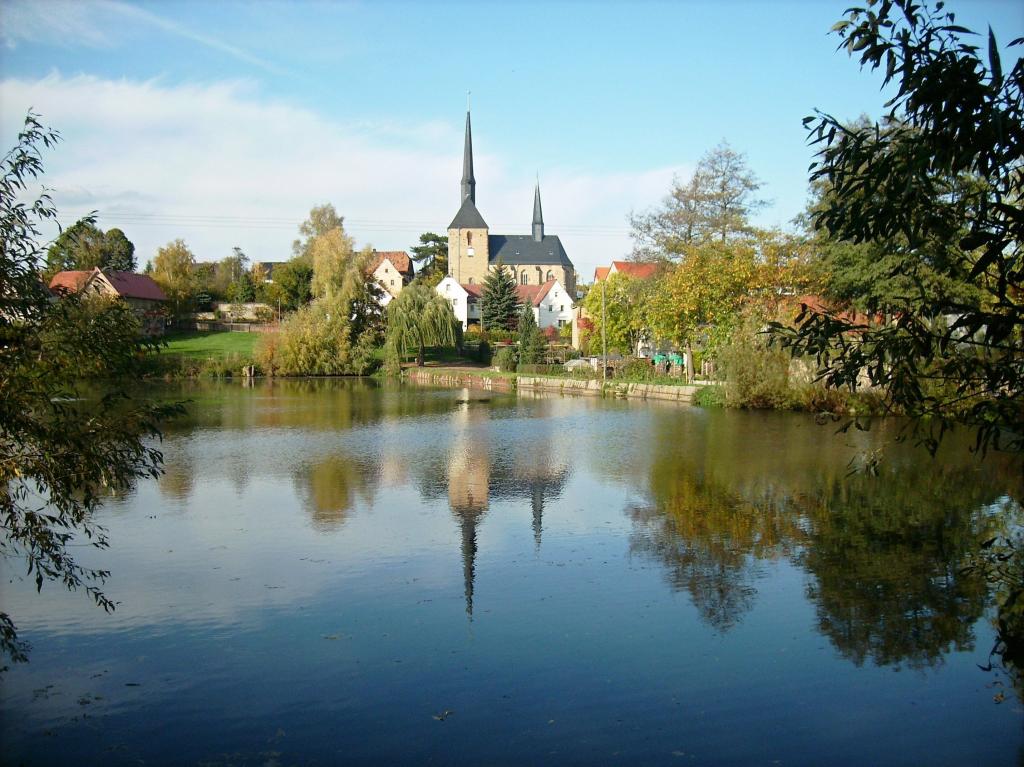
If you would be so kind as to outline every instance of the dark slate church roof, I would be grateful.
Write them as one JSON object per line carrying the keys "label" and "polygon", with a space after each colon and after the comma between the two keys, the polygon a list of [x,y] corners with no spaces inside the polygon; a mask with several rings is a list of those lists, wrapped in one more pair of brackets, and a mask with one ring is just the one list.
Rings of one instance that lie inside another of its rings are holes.
{"label": "dark slate church roof", "polygon": [[479,212],[471,198],[467,196],[463,200],[461,207],[449,226],[448,229],[462,229],[481,228],[486,229],[488,226]]}
{"label": "dark slate church roof", "polygon": [[540,241],[535,240],[532,235],[497,235],[491,234],[488,239],[490,263],[500,259],[504,265],[541,265],[560,264],[572,270],[573,266],[558,236],[547,235]]}

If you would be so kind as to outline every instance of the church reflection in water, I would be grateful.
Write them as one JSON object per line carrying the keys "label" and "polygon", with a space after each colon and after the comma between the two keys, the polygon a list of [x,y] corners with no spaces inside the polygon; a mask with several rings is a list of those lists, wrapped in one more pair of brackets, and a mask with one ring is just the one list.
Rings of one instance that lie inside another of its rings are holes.
{"label": "church reflection in water", "polygon": [[448,504],[460,528],[466,614],[472,621],[478,542],[478,530],[487,513],[491,499],[513,501],[530,500],[532,515],[532,527],[535,551],[539,553],[542,541],[545,502],[560,495],[569,474],[568,466],[561,465],[553,454],[552,441],[544,431],[552,429],[548,421],[541,419],[531,420],[529,432],[510,444],[499,444],[491,430],[491,409],[471,401],[468,390],[462,404],[451,416],[452,436],[446,470]]}

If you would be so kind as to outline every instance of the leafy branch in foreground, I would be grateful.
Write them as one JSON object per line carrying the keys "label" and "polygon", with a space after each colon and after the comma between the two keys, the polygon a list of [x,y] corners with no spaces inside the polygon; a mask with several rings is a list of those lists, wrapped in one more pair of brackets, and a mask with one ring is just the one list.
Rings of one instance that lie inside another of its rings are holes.
{"label": "leafy branch in foreground", "polygon": [[[153,441],[160,439],[160,422],[182,409],[175,405],[145,405],[130,400],[122,385],[106,384],[139,376],[143,352],[154,344],[141,338],[138,320],[127,303],[105,298],[70,294],[55,302],[37,272],[46,252],[39,226],[56,218],[56,209],[45,190],[28,203],[18,202],[43,173],[41,148],[53,148],[60,136],[40,124],[36,115],[29,113],[16,145],[0,162],[0,522],[0,555],[25,559],[27,573],[40,591],[46,581],[59,581],[70,590],[82,589],[103,609],[111,611],[115,604],[100,588],[109,572],[82,566],[68,550],[73,541],[102,549],[109,544],[105,531],[92,518],[105,495],[128,490],[137,479],[158,476],[163,458]],[[0,649],[16,661],[27,660],[28,644],[20,639],[12,616],[0,610]]]}
{"label": "leafy branch in foreground", "polygon": [[[989,29],[985,62],[978,47],[963,41],[971,35],[940,2],[931,7],[908,0],[871,0],[866,7],[852,8],[834,28],[850,55],[858,55],[862,68],[884,69],[884,85],[897,88],[882,123],[845,123],[822,111],[804,121],[818,150],[810,180],[828,188],[812,215],[814,227],[836,242],[869,243],[889,256],[891,275],[903,277],[911,287],[888,301],[884,315],[865,319],[804,309],[794,329],[776,323],[771,330],[775,342],[818,361],[818,377],[831,387],[879,386],[891,407],[912,416],[916,437],[934,452],[945,431],[958,422],[977,429],[977,448],[1024,451],[1024,305],[1024,207],[1024,101],[1021,94],[1024,60],[1018,59],[1008,74],[1004,74],[995,34]],[[928,289],[924,272],[970,285],[970,300]]]}

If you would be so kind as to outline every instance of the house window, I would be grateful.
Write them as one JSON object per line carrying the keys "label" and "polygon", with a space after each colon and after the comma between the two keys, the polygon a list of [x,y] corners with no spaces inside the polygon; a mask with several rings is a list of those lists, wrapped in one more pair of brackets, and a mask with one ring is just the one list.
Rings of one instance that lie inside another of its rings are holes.
{"label": "house window", "polygon": [[564,305],[561,305],[559,310],[560,312],[564,312],[565,308]]}
{"label": "house window", "polygon": [[521,273],[521,284],[523,285],[527,285],[528,283],[528,273],[525,271]]}
{"label": "house window", "polygon": [[390,281],[390,285],[393,286],[395,285],[395,283],[394,279],[391,279]]}
{"label": "house window", "polygon": [[554,311],[554,309],[553,305],[548,305],[549,313]]}
{"label": "house window", "polygon": [[565,326],[566,322],[564,319],[559,319],[558,322],[558,327],[560,328]]}
{"label": "house window", "polygon": [[454,306],[458,304],[458,299],[456,298],[455,297],[452,301],[452,305]]}

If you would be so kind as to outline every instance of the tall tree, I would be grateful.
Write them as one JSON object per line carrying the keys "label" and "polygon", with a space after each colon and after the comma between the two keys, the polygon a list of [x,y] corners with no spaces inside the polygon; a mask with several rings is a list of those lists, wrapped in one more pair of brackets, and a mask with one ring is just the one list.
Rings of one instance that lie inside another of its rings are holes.
{"label": "tall tree", "polygon": [[417,274],[433,286],[437,285],[448,273],[448,237],[428,232],[420,235],[419,240],[420,244],[411,248],[412,258],[416,265]]}
{"label": "tall tree", "polygon": [[584,307],[592,319],[594,327],[591,339],[601,339],[603,333],[609,349],[625,354],[635,353],[638,344],[651,334],[651,320],[649,313],[654,282],[637,278],[623,273],[615,273],[591,288],[584,301]]}
{"label": "tall tree", "polygon": [[313,273],[311,287],[314,297],[319,298],[327,296],[341,288],[345,274],[357,257],[354,239],[346,234],[342,228],[336,227],[315,238],[310,246],[309,251]]}
{"label": "tall tree", "polygon": [[152,278],[159,284],[174,306],[177,315],[188,306],[198,291],[195,275],[196,258],[183,240],[179,238],[158,249],[157,253],[153,261]]}
{"label": "tall tree", "polygon": [[519,300],[514,280],[511,274],[498,262],[495,268],[488,274],[483,283],[480,301],[481,319],[484,329],[515,330],[519,314]]}
{"label": "tall tree", "polygon": [[[960,421],[978,429],[978,446],[1024,451],[1024,353],[1020,350],[1024,324],[1024,214],[1024,97],[1024,59],[1018,58],[1011,72],[1004,74],[994,33],[988,30],[987,63],[964,37],[969,34],[939,2],[932,6],[908,0],[887,0],[852,9],[834,28],[848,52],[869,70],[884,68],[883,84],[897,87],[882,124],[847,124],[823,112],[804,120],[818,149],[811,179],[831,187],[813,221],[836,241],[875,245],[892,258],[891,271],[911,276],[912,289],[906,297],[893,296],[891,322],[860,323],[825,313],[805,312],[797,329],[774,327],[776,338],[799,354],[814,356],[826,385],[856,389],[864,372],[892,406],[910,414],[917,436],[933,451],[950,425]],[[931,295],[921,275],[923,268],[956,281],[963,276],[981,292],[983,301],[959,301],[949,295]]]}
{"label": "tall tree", "polygon": [[310,250],[314,241],[319,237],[327,234],[333,230],[343,230],[343,217],[338,215],[334,207],[330,202],[311,208],[309,216],[298,228],[300,238],[292,242],[293,257],[309,260],[311,256]]}
{"label": "tall tree", "polygon": [[135,255],[135,247],[120,228],[112,228],[105,233],[103,245],[104,257],[104,266],[119,271],[135,272],[137,266]]}
{"label": "tall tree", "polygon": [[64,230],[54,241],[47,251],[45,273],[48,277],[62,270],[90,270],[97,267],[123,271],[134,271],[136,267],[134,255],[134,244],[130,242],[121,229],[112,229],[105,233],[89,220],[81,220]]}
{"label": "tall tree", "polygon": [[756,196],[762,184],[747,164],[745,155],[736,152],[724,141],[701,158],[692,176],[687,180],[674,179],[672,188],[659,208],[631,217],[632,236],[634,240],[634,257],[641,260],[678,258],[686,246],[710,240],[724,241],[751,232],[750,216],[769,203]]}
{"label": "tall tree", "polygon": [[532,305],[524,304],[519,318],[517,331],[518,339],[519,365],[534,365],[539,363],[542,359],[547,342],[543,334],[538,327]]}
{"label": "tall tree", "polygon": [[[53,302],[36,272],[44,253],[39,241],[41,224],[55,220],[57,212],[47,195],[21,203],[43,171],[41,149],[53,147],[60,137],[29,112],[15,147],[0,160],[0,489],[0,556],[23,558],[38,590],[48,581],[58,581],[70,590],[81,590],[108,612],[116,606],[100,589],[108,571],[79,563],[74,546],[107,547],[106,532],[96,524],[94,514],[107,492],[128,490],[137,479],[161,473],[162,456],[158,449],[159,423],[178,408],[156,407],[130,401],[121,382],[140,376],[139,364],[145,347],[133,311],[122,301],[75,295]],[[19,639],[13,617],[0,609],[0,650],[15,660],[26,660],[27,645]]]}
{"label": "tall tree", "polygon": [[311,284],[313,275],[312,265],[305,258],[294,258],[275,267],[273,273],[273,282],[265,286],[266,299],[273,305],[279,304],[283,309],[294,310],[308,303],[312,298]]}
{"label": "tall tree", "polygon": [[455,346],[458,336],[458,322],[449,303],[431,287],[424,284],[412,284],[403,289],[397,298],[390,302],[387,309],[387,325],[386,344],[389,356],[394,363],[409,349],[415,350],[417,367],[425,365],[425,350],[427,346]]}

